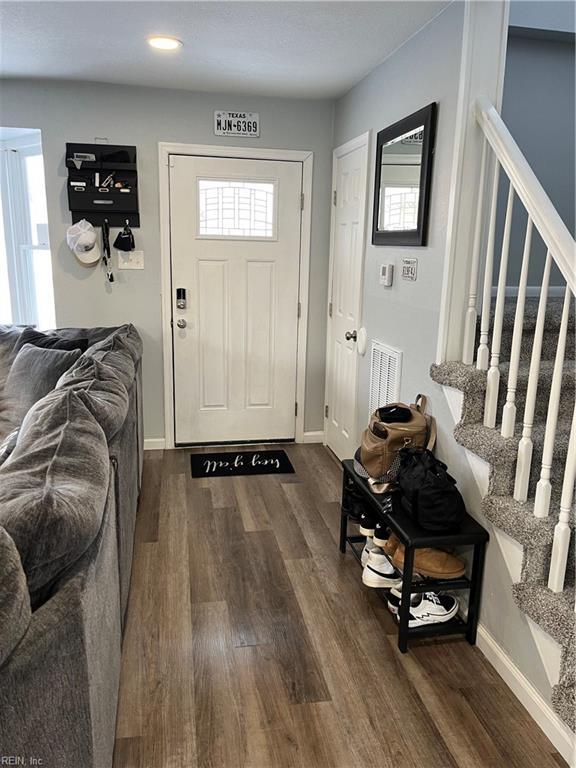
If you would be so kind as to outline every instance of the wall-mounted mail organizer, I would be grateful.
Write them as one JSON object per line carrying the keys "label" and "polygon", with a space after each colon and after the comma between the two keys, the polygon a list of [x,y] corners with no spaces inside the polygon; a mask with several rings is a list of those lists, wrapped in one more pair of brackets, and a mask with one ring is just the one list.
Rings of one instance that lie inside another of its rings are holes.
{"label": "wall-mounted mail organizer", "polygon": [[138,199],[138,181],[136,147],[120,145],[66,143],[66,165],[68,169],[68,180],[67,185],[69,206],[74,224],[84,218],[95,226],[101,226],[105,218],[112,227],[124,226],[127,219],[131,227],[140,227]]}

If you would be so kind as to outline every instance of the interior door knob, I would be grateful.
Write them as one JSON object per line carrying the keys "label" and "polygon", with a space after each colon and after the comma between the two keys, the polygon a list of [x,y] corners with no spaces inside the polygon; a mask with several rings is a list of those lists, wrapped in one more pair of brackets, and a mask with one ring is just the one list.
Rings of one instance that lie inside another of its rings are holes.
{"label": "interior door knob", "polygon": [[186,320],[181,318],[182,319],[178,319],[176,325],[177,323],[178,328],[182,329],[186,327],[187,325],[187,324]]}
{"label": "interior door knob", "polygon": [[353,340],[355,343],[357,339],[357,332],[356,330],[352,331],[353,332],[347,331],[345,334],[345,339],[348,341]]}

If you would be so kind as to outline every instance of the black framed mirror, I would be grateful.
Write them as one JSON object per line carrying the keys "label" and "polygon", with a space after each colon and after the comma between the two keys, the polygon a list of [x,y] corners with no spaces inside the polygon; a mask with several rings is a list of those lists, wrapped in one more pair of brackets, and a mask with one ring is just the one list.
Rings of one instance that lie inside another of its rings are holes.
{"label": "black framed mirror", "polygon": [[372,245],[403,245],[426,246],[427,236],[433,154],[434,150],[437,106],[435,102],[377,133]]}

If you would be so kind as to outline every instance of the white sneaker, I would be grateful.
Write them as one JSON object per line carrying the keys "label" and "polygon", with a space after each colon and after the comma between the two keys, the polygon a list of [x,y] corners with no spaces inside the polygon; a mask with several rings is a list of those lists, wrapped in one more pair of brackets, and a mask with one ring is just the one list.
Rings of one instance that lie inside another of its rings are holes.
{"label": "white sneaker", "polygon": [[458,608],[458,603],[457,599],[450,595],[442,593],[428,592],[422,595],[420,600],[411,603],[409,618],[409,628],[439,623],[443,623],[449,621],[457,614]]}
{"label": "white sneaker", "polygon": [[376,547],[370,551],[367,562],[364,568],[362,576],[362,581],[366,586],[374,588],[388,588],[397,587],[401,582],[401,577],[398,571],[394,567],[381,549]]}
{"label": "white sneaker", "polygon": [[366,539],[366,542],[362,552],[361,559],[361,563],[364,568],[367,563],[369,558],[370,552],[376,548],[372,538],[368,536]]}

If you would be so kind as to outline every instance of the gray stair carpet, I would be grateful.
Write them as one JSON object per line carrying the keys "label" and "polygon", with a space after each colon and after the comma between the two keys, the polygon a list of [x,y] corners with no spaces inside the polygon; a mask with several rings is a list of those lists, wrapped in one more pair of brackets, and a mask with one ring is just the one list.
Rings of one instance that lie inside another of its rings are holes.
{"label": "gray stair carpet", "polygon": [[[437,383],[458,389],[464,394],[461,418],[454,431],[457,442],[490,464],[489,490],[482,503],[482,512],[491,523],[519,542],[524,548],[521,581],[512,586],[514,599],[522,611],[560,644],[563,648],[560,680],[553,690],[552,705],[557,713],[572,730],[576,729],[576,648],[574,603],[575,595],[575,568],[574,535],[571,541],[564,592],[555,593],[548,589],[547,584],[554,530],[559,514],[559,506],[576,386],[575,333],[574,303],[571,308],[562,383],[562,399],[567,405],[566,409],[561,408],[554,444],[554,455],[551,481],[552,495],[549,517],[543,519],[533,517],[533,501],[519,503],[513,497],[518,442],[521,436],[531,351],[533,346],[538,300],[529,298],[526,303],[516,397],[517,416],[514,438],[503,438],[500,433],[502,409],[505,403],[509,369],[509,363],[500,364],[500,384],[496,427],[492,429],[482,425],[486,384],[486,372],[460,362],[450,362],[431,366],[431,377]],[[532,439],[534,446],[528,499],[533,499],[540,472],[546,419],[562,309],[562,298],[548,299]],[[506,299],[502,337],[502,360],[509,361],[514,321],[515,301]],[[477,329],[476,349],[480,340]],[[570,523],[574,527],[574,513]]]}

